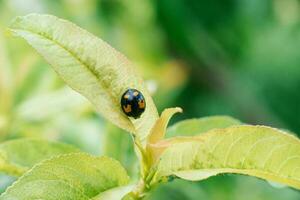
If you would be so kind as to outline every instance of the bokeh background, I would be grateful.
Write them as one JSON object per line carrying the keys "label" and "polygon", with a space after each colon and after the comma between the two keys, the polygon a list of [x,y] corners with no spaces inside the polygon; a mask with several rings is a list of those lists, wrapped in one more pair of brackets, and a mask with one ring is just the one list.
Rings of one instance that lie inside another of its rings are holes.
{"label": "bokeh background", "polygon": [[[133,177],[137,177],[137,168],[136,159],[133,153],[130,136],[102,119],[85,99],[67,87],[40,56],[22,40],[8,37],[5,30],[11,20],[16,16],[31,13],[46,13],[70,20],[105,40],[125,55],[138,66],[138,70],[144,77],[160,112],[167,107],[181,106],[185,113],[175,116],[171,123],[183,119],[214,115],[230,115],[246,123],[270,125],[300,134],[300,0],[294,0],[98,0],[0,0],[0,141],[23,137],[39,137],[61,141],[75,145],[87,152],[97,155],[105,154],[116,158],[122,162]],[[300,200],[300,192],[286,187],[245,176],[223,175],[198,183],[194,183],[176,180],[158,187],[148,199],[181,200],[241,200]],[[15,179],[1,174],[0,179],[0,188],[1,192]]]}

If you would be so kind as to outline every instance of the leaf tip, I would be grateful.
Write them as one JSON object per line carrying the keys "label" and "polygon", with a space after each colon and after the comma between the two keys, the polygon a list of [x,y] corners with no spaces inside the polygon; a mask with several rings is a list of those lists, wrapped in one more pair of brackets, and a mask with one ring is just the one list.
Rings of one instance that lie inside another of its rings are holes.
{"label": "leaf tip", "polygon": [[183,113],[183,109],[180,107],[175,107],[175,108],[179,113]]}

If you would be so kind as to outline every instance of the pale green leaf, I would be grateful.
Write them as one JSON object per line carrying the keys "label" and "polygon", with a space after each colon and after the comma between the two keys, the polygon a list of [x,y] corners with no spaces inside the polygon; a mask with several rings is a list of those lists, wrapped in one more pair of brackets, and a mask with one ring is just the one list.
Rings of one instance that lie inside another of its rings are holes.
{"label": "pale green leaf", "polygon": [[[141,78],[136,72],[132,64],[120,53],[105,42],[88,32],[69,22],[50,15],[31,14],[23,17],[17,17],[11,25],[11,30],[14,34],[23,38],[40,53],[66,83],[75,90],[82,94],[93,103],[98,111],[105,117],[120,127],[126,130],[137,134],[143,142],[146,139],[147,135],[158,117],[157,111],[152,99]],[[123,112],[120,105],[121,95],[129,88],[135,88],[142,92],[145,98],[146,104],[146,109],[139,119],[128,118]]]}
{"label": "pale green leaf", "polygon": [[18,176],[23,174],[26,170],[30,168],[37,163],[43,160],[57,155],[75,152],[79,152],[78,149],[69,145],[57,142],[52,142],[39,139],[18,139],[9,141],[0,144],[0,171],[11,175]]}
{"label": "pale green leaf", "polygon": [[[55,117],[63,111],[70,110],[81,109],[89,103],[86,99],[76,92],[67,87],[65,87],[55,91],[40,95],[37,95],[28,99],[20,104],[16,109],[16,118],[23,121],[40,121],[51,118]],[[72,101],[69,100],[72,99]]]}
{"label": "pale green leaf", "polygon": [[[179,143],[196,140],[192,137],[188,137],[206,132],[213,129],[220,128],[224,128],[232,126],[241,124],[241,122],[231,117],[225,116],[213,116],[211,117],[207,117],[196,119],[190,119],[181,121],[168,128],[166,135],[167,139],[162,140],[158,142],[148,144],[147,148],[151,155],[150,156],[152,162],[156,162],[159,157],[164,151],[165,149],[174,144]],[[157,125],[159,121],[163,117],[162,115],[155,125]],[[165,131],[166,126],[161,130]],[[161,133],[157,129],[155,132]],[[153,127],[152,132],[154,132],[154,128]],[[201,140],[199,137],[197,140]],[[163,136],[165,133],[163,131]],[[150,133],[149,137],[152,135]],[[168,123],[168,121],[165,122]]]}
{"label": "pale green leaf", "polygon": [[13,99],[12,88],[13,86],[12,69],[10,61],[8,57],[8,53],[6,47],[6,42],[3,36],[3,34],[1,30],[0,32],[0,138],[3,139],[7,135],[9,127],[9,123],[10,119],[9,113],[11,112],[12,102],[13,102],[12,97]]}
{"label": "pale green leaf", "polygon": [[150,134],[148,136],[147,143],[152,144],[157,142],[163,139],[165,136],[166,129],[169,122],[169,121],[174,114],[180,112],[181,114],[182,110],[182,109],[178,107],[174,107],[176,108],[171,108],[165,109],[162,113],[160,117],[156,122],[151,130]]}
{"label": "pale green leaf", "polygon": [[163,149],[164,148],[157,148],[157,143],[164,139],[168,123],[171,118],[175,113],[182,112],[182,109],[178,107],[174,107],[176,108],[171,108],[165,109],[162,113],[160,117],[156,122],[151,130],[150,134],[148,135],[147,142],[146,150],[148,153],[148,164],[152,165],[158,158]]}
{"label": "pale green leaf", "polygon": [[108,190],[93,198],[92,200],[120,200],[126,195],[134,189],[134,185],[126,185],[128,186],[123,186],[115,188]]}
{"label": "pale green leaf", "polygon": [[181,121],[171,126],[167,129],[166,137],[183,136],[192,136],[206,132],[212,129],[219,128],[226,128],[230,126],[236,125],[240,125],[241,123],[240,121],[231,117],[227,116],[211,116],[209,117],[197,118],[193,119],[189,119]]}
{"label": "pale green leaf", "polygon": [[74,199],[87,200],[92,198],[107,190],[117,187],[125,185],[128,183],[129,179],[125,170],[116,160],[106,157],[97,157],[82,153],[75,153],[71,154],[61,155],[45,161],[35,166],[11,186],[0,197],[1,200],[9,200],[13,199],[24,200],[33,199],[56,200],[67,200]]}
{"label": "pale green leaf", "polygon": [[10,61],[8,57],[8,53],[6,47],[6,42],[3,35],[3,33],[1,30],[0,35],[0,91],[1,97],[0,101],[1,101],[1,105],[0,106],[6,102],[1,100],[7,100],[6,101],[8,100],[4,98],[12,98],[9,96],[5,96],[8,95],[12,95],[7,93],[11,92],[10,91],[12,86],[13,86],[12,69]]}
{"label": "pale green leaf", "polygon": [[176,137],[165,139],[153,144],[149,144],[147,145],[148,161],[150,165],[152,165],[156,163],[160,158],[161,154],[168,148],[173,145],[179,143],[191,142],[191,141],[195,142],[196,141],[201,141],[201,138],[191,137],[177,136],[179,137]]}
{"label": "pale green leaf", "polygon": [[191,141],[174,144],[167,148],[161,156],[160,161],[156,167],[157,171],[153,182],[158,181],[161,177],[173,175],[190,180],[201,180],[222,173],[235,173],[254,176],[276,182],[288,185],[292,187],[300,189],[300,140],[297,138],[280,130],[263,126],[256,126],[243,125],[239,126],[235,126],[223,129],[215,129],[195,137],[201,141]]}

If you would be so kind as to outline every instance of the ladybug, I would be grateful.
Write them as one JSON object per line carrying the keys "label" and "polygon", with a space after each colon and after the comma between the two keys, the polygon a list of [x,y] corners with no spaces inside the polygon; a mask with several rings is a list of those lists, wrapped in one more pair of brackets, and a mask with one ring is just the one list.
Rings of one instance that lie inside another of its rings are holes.
{"label": "ladybug", "polygon": [[132,117],[136,119],[140,117],[140,116],[145,110],[146,104],[145,99],[141,92],[135,89],[127,89],[123,94],[121,98],[121,106],[123,111],[127,116]]}

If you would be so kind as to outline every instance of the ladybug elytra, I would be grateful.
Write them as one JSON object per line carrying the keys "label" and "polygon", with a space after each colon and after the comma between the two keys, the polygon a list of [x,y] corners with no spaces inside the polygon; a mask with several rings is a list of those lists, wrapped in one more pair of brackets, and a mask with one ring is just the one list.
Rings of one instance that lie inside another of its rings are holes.
{"label": "ladybug elytra", "polygon": [[145,99],[141,92],[135,89],[129,89],[125,91],[121,98],[121,106],[123,111],[127,116],[132,117],[136,119],[140,117],[140,115],[144,112],[146,105]]}

